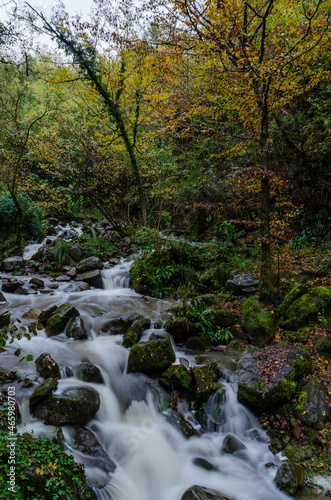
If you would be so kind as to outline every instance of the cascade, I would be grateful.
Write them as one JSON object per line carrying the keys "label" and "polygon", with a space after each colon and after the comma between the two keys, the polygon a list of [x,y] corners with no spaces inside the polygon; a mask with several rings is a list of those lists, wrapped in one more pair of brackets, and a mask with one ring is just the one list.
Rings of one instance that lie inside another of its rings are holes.
{"label": "cascade", "polygon": [[[73,452],[77,461],[84,461],[87,477],[97,500],[180,500],[184,492],[195,484],[213,489],[234,500],[284,500],[289,497],[274,486],[273,481],[280,459],[271,454],[268,448],[268,439],[252,413],[237,401],[235,375],[228,373],[222,382],[225,392],[222,398],[222,418],[219,425],[211,425],[208,432],[202,432],[193,412],[183,406],[179,408],[183,416],[188,418],[197,431],[196,435],[187,438],[173,425],[169,416],[169,409],[163,409],[158,401],[157,391],[161,391],[146,375],[127,373],[126,368],[129,351],[121,345],[122,334],[109,335],[108,326],[112,320],[134,313],[150,319],[153,326],[147,332],[147,337],[151,332],[164,333],[161,326],[166,318],[165,309],[171,304],[166,301],[143,297],[129,288],[128,271],[131,263],[124,261],[111,269],[103,271],[104,289],[70,293],[60,290],[47,295],[40,294],[25,296],[5,294],[10,309],[14,317],[24,323],[23,313],[34,307],[44,310],[54,304],[58,305],[69,302],[77,308],[89,329],[89,338],[84,341],[74,341],[62,334],[49,338],[43,329],[30,340],[15,341],[1,357],[1,369],[9,371],[18,364],[14,352],[19,346],[24,354],[32,354],[35,359],[43,352],[49,352],[61,367],[61,378],[56,392],[60,393],[68,388],[86,386],[94,389],[100,394],[101,406],[95,417],[85,426],[94,434],[117,468],[108,475],[91,455],[71,449],[72,429],[69,425],[62,428],[64,443],[69,452]],[[37,435],[53,435],[56,429],[33,418],[29,413],[28,400],[18,393],[22,422],[19,432],[32,431]],[[81,362],[86,360],[99,367],[105,384],[83,382],[78,379],[78,368]],[[225,453],[222,449],[225,437],[230,433],[242,442],[242,450],[234,454]],[[17,371],[21,376],[37,380],[37,375],[34,363],[24,360],[17,366]],[[194,364],[194,357],[177,348],[177,359],[184,357]],[[199,465],[202,458],[211,464],[211,470],[207,470]],[[276,466],[268,468],[264,466],[270,461]]]}

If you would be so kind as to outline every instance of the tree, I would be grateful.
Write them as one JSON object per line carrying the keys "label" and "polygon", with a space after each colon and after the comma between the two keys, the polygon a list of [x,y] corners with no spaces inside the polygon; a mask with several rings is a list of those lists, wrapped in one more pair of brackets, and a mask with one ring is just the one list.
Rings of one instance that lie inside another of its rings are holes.
{"label": "tree", "polygon": [[23,214],[18,196],[18,192],[20,185],[20,178],[24,170],[24,160],[28,150],[28,146],[32,132],[49,111],[48,103],[41,96],[38,91],[38,87],[33,80],[33,76],[27,74],[25,66],[13,63],[0,68],[1,95],[0,98],[1,125],[0,136],[0,149],[1,169],[5,183],[18,211],[17,234],[16,244],[20,248],[22,237],[22,226]]}
{"label": "tree", "polygon": [[131,167],[135,180],[139,196],[142,220],[143,224],[147,226],[146,196],[140,172],[139,163],[136,150],[136,144],[140,118],[140,90],[137,89],[133,124],[129,124],[126,119],[126,109],[121,104],[121,97],[123,93],[127,76],[125,58],[121,59],[118,75],[110,75],[116,78],[105,79],[105,75],[106,71],[102,64],[101,58],[97,53],[92,43],[86,41],[87,37],[82,35],[83,41],[79,41],[78,36],[75,38],[70,30],[58,21],[47,21],[43,14],[37,12],[30,5],[30,7],[44,23],[43,31],[56,39],[60,47],[64,49],[67,55],[72,56],[74,64],[78,66],[80,73],[98,94],[101,98],[108,113],[112,121],[115,123],[117,131],[122,140],[129,158]]}
{"label": "tree", "polygon": [[[319,56],[327,51],[330,43],[330,11],[323,0],[315,0],[300,2],[293,0],[255,0],[251,2],[240,0],[229,2],[225,0],[212,1],[200,0],[173,0],[162,4],[170,12],[163,22],[173,26],[173,38],[164,42],[175,47],[193,58],[205,56],[208,60],[209,68],[213,73],[212,83],[217,89],[217,95],[221,97],[225,111],[237,114],[246,131],[255,142],[258,150],[261,188],[260,216],[261,238],[260,298],[269,297],[273,287],[271,260],[269,185],[270,178],[268,157],[270,128],[270,121],[278,116],[287,104],[303,91],[313,87],[327,76],[325,69],[319,62]],[[161,4],[155,3],[156,9]]]}

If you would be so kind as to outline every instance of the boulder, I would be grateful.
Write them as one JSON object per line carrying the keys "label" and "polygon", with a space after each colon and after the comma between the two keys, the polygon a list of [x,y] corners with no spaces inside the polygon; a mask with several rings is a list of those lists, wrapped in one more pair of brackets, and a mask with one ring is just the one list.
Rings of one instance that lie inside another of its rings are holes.
{"label": "boulder", "polygon": [[315,321],[320,314],[328,318],[331,314],[331,289],[324,287],[317,287],[293,301],[291,305],[285,310],[281,310],[282,314],[279,324],[283,329],[296,330],[306,325],[311,321]]}
{"label": "boulder", "polygon": [[216,471],[219,469],[205,459],[198,457],[197,457],[193,459],[192,463],[197,466],[206,470],[211,471]]}
{"label": "boulder", "polygon": [[41,377],[46,378],[44,379],[53,378],[57,379],[60,378],[60,372],[58,364],[56,363],[49,353],[43,353],[36,359],[35,363],[37,371]]}
{"label": "boulder", "polygon": [[13,293],[16,291],[15,290],[24,285],[24,281],[19,280],[15,279],[3,279],[2,284],[2,291],[5,292],[9,293]]}
{"label": "boulder", "polygon": [[306,465],[313,460],[314,462],[314,451],[312,447],[308,445],[304,445],[300,444],[301,445],[294,444],[290,441],[285,448],[282,453],[289,459],[297,463],[302,463]]}
{"label": "boulder", "polygon": [[71,247],[69,250],[69,254],[72,259],[77,262],[79,262],[82,257],[83,253],[83,249],[81,247],[75,246],[76,247]]}
{"label": "boulder", "polygon": [[76,266],[77,272],[80,273],[85,273],[85,272],[94,270],[99,269],[99,270],[103,268],[103,264],[101,260],[97,257],[93,256],[91,256],[79,262]]}
{"label": "boulder", "polygon": [[233,500],[228,497],[217,491],[201,486],[196,485],[191,487],[182,495],[181,500]]}
{"label": "boulder", "polygon": [[95,383],[103,383],[104,381],[101,373],[98,367],[89,362],[84,362],[79,366],[79,371],[78,378],[83,381]]}
{"label": "boulder", "polygon": [[310,379],[306,385],[302,389],[299,395],[298,402],[295,408],[298,416],[303,423],[309,427],[320,430],[323,429],[324,425],[326,419],[330,419],[331,413],[330,409],[328,405],[328,400],[326,392],[323,386],[319,380]]}
{"label": "boulder", "polygon": [[232,280],[227,280],[224,287],[235,295],[239,296],[240,295],[250,295],[254,294],[258,291],[259,279],[257,276],[249,274],[240,273],[233,274]]}
{"label": "boulder", "polygon": [[169,338],[163,340],[161,339],[151,341],[143,342],[133,345],[130,352],[128,360],[128,372],[140,372],[148,374],[160,374],[165,370],[176,360],[176,356]]}
{"label": "boulder", "polygon": [[165,326],[165,330],[172,335],[176,344],[181,343],[189,338],[198,334],[198,330],[193,323],[186,319],[182,318],[171,318],[166,322]]}
{"label": "boulder", "polygon": [[242,316],[241,320],[243,329],[247,332],[249,341],[254,345],[261,346],[268,344],[274,338],[275,332],[275,323],[273,314],[262,306],[254,297],[249,297],[244,303],[242,309]]}
{"label": "boulder", "polygon": [[10,323],[10,318],[11,314],[9,310],[5,309],[1,309],[0,312],[0,328],[2,328],[8,326]]}
{"label": "boulder", "polygon": [[35,308],[31,309],[23,314],[23,318],[30,319],[37,319],[41,316],[42,312],[41,310]]}
{"label": "boulder", "polygon": [[0,303],[5,303],[7,302],[5,297],[1,291],[0,292]]}
{"label": "boulder", "polygon": [[195,397],[199,400],[206,400],[209,395],[218,389],[219,386],[218,381],[219,377],[219,373],[218,366],[216,362],[211,362],[207,364],[202,366],[195,366],[193,369],[193,374],[195,393]]}
{"label": "boulder", "polygon": [[249,406],[267,410],[284,402],[288,401],[296,390],[297,382],[301,381],[303,377],[311,373],[312,367],[312,360],[308,352],[302,346],[279,345],[264,348],[252,353],[246,354],[239,360],[237,373],[238,375],[238,400],[243,403]]}
{"label": "boulder", "polygon": [[142,335],[143,330],[149,328],[151,323],[149,319],[145,318],[140,318],[142,319],[137,319],[129,328],[124,335],[123,339],[122,344],[124,347],[129,348],[133,346],[134,344],[138,343]]}
{"label": "boulder", "polygon": [[76,293],[90,289],[90,285],[87,283],[83,281],[77,281],[69,284],[63,291],[66,293]]}
{"label": "boulder", "polygon": [[34,287],[29,285],[30,284],[25,284],[15,289],[14,294],[21,295],[33,295],[37,294],[37,292]]}
{"label": "boulder", "polygon": [[102,276],[100,270],[94,269],[96,270],[92,270],[82,273],[78,274],[75,279],[75,281],[82,281],[89,284],[91,286],[101,289],[103,288]]}
{"label": "boulder", "polygon": [[78,316],[69,320],[65,332],[66,330],[66,336],[70,338],[73,338],[77,340],[85,340],[88,338],[88,334],[83,320],[80,316]]}
{"label": "boulder", "polygon": [[162,375],[159,381],[163,386],[169,390],[177,389],[186,391],[189,389],[192,379],[192,375],[188,368],[182,363],[178,365],[171,365]]}
{"label": "boulder", "polygon": [[164,415],[168,422],[180,432],[185,438],[189,438],[193,436],[197,436],[199,435],[197,431],[190,422],[187,421],[179,411],[176,411],[171,408],[166,411]]}
{"label": "boulder", "polygon": [[317,341],[315,345],[316,351],[324,357],[330,359],[331,357],[331,341],[327,336],[323,336],[325,337],[322,337]]}
{"label": "boulder", "polygon": [[209,340],[205,337],[201,336],[193,336],[195,337],[191,337],[184,342],[184,346],[188,349],[196,351],[203,351],[203,352],[207,351],[211,349],[211,344]]}
{"label": "boulder", "polygon": [[89,485],[96,488],[102,488],[111,480],[111,474],[116,470],[116,465],[106,452],[92,431],[84,427],[76,426],[71,429],[71,438],[70,447],[75,450],[79,451],[83,455],[83,459],[85,468],[93,468],[94,470],[93,478],[89,477]]}
{"label": "boulder", "polygon": [[114,335],[124,334],[131,326],[136,320],[141,319],[141,316],[134,313],[129,315],[118,318],[111,319],[106,321],[102,326],[101,330],[99,331],[99,335],[109,334]]}
{"label": "boulder", "polygon": [[224,439],[222,446],[222,452],[229,454],[233,454],[235,453],[246,449],[246,447],[235,435],[231,434],[227,434]]}
{"label": "boulder", "polygon": [[36,404],[56,390],[58,386],[58,379],[54,378],[48,378],[34,390],[29,399],[30,404],[30,408]]}
{"label": "boulder", "polygon": [[42,279],[35,277],[29,281],[30,286],[31,285],[33,285],[37,288],[43,288],[44,286],[44,281]]}
{"label": "boulder", "polygon": [[289,460],[280,466],[276,474],[274,481],[278,488],[293,496],[299,488],[303,488],[304,478],[304,471],[300,466]]}
{"label": "boulder", "polygon": [[3,260],[2,263],[2,267],[3,271],[7,272],[11,272],[22,267],[24,262],[23,263],[23,258],[20,256],[12,256],[14,257],[9,257]]}
{"label": "boulder", "polygon": [[42,313],[38,319],[39,319],[39,323],[40,323],[44,326],[46,326],[47,320],[52,316],[54,312],[57,308],[57,306],[53,305],[55,306],[52,306],[48,309],[44,311],[42,311]]}
{"label": "boulder", "polygon": [[46,332],[48,336],[54,336],[59,334],[63,332],[69,320],[78,316],[79,312],[70,303],[66,303],[56,308],[56,309],[52,315],[47,321],[46,326]]}
{"label": "boulder", "polygon": [[84,425],[94,417],[100,406],[100,399],[99,395],[94,389],[85,387],[79,388],[76,387],[65,390],[61,395],[50,395],[45,398],[34,406],[33,414],[35,418],[42,420],[49,425],[60,426],[69,424],[78,425]]}
{"label": "boulder", "polygon": [[214,316],[212,322],[214,326],[222,328],[227,328],[233,326],[236,322],[236,318],[235,316],[230,310],[226,309],[218,309],[214,312]]}

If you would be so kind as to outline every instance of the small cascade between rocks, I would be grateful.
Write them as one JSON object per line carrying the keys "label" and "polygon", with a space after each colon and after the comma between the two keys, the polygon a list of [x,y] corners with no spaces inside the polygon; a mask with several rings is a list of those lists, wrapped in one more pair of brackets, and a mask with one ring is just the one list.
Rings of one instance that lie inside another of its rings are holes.
{"label": "small cascade between rocks", "polygon": [[[11,315],[24,324],[23,314],[32,308],[44,310],[51,306],[69,302],[79,311],[88,331],[88,340],[74,340],[63,333],[49,338],[43,329],[30,340],[15,341],[2,356],[2,370],[12,370],[14,365],[21,376],[41,383],[34,363],[24,360],[18,366],[14,351],[20,346],[23,354],[32,354],[35,359],[42,353],[48,352],[60,366],[61,376],[55,395],[76,387],[87,387],[99,392],[100,407],[94,418],[84,427],[62,426],[62,440],[67,451],[74,454],[77,461],[84,462],[87,478],[97,500],[180,500],[186,490],[195,485],[215,490],[231,500],[284,500],[289,497],[278,490],[273,480],[281,461],[269,451],[267,434],[260,428],[256,417],[237,401],[237,388],[234,374],[224,370],[225,376],[220,382],[221,389],[215,395],[220,413],[207,422],[208,432],[203,432],[197,416],[185,402],[180,402],[174,413],[170,397],[156,381],[141,373],[127,373],[128,350],[122,346],[123,335],[114,328],[117,319],[135,314],[150,318],[152,327],[146,333],[147,338],[151,333],[165,335],[162,325],[167,317],[166,309],[170,306],[169,302],[141,296],[129,288],[128,272],[131,262],[122,262],[115,267],[103,271],[104,290],[89,290],[72,293],[59,290],[46,295],[17,296],[5,293]],[[21,415],[20,432],[34,431],[35,435],[54,435],[56,427],[44,424],[29,414],[28,393],[23,390],[17,394]],[[100,370],[103,383],[81,381],[79,372],[82,362],[89,362]],[[176,347],[176,357],[189,359],[192,366],[195,357]],[[189,425],[192,431],[190,437],[185,436],[180,428]],[[208,417],[214,411],[206,407],[205,412]]]}

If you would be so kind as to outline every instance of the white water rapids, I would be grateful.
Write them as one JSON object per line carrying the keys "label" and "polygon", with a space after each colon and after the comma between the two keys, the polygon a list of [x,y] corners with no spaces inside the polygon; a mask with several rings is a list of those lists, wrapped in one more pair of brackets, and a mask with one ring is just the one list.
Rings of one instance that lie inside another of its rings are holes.
{"label": "white water rapids", "polygon": [[[23,361],[20,365],[13,353],[19,346],[25,354],[32,354],[35,359],[43,352],[49,352],[61,368],[62,375],[57,392],[73,386],[93,387],[100,394],[101,406],[94,419],[86,426],[92,431],[117,466],[108,484],[101,488],[97,487],[104,473],[79,452],[74,452],[77,460],[85,461],[87,477],[98,500],[180,500],[184,492],[195,484],[213,489],[234,500],[280,500],[289,498],[274,486],[273,479],[281,462],[268,450],[268,443],[257,439],[249,430],[258,429],[259,436],[265,437],[265,433],[259,427],[257,419],[245,408],[237,402],[235,381],[230,378],[222,381],[226,389],[226,396],[224,404],[224,423],[212,432],[203,432],[190,408],[183,408],[183,413],[201,434],[186,439],[181,432],[169,422],[166,409],[159,408],[152,389],[153,384],[147,376],[140,374],[127,374],[126,367],[129,350],[121,346],[122,335],[108,335],[107,324],[110,320],[134,313],[150,318],[153,327],[144,334],[145,339],[151,331],[163,332],[161,326],[166,318],[165,308],[170,305],[165,301],[142,297],[129,288],[128,275],[129,263],[122,263],[109,270],[103,271],[104,289],[70,293],[59,290],[48,294],[25,295],[5,294],[12,317],[24,323],[30,322],[23,318],[23,314],[33,308],[45,310],[52,305],[60,305],[68,301],[78,309],[89,331],[89,340],[79,341],[68,338],[63,334],[48,338],[43,329],[29,341],[24,339],[9,346],[6,353],[1,354],[1,370],[8,371],[15,369],[22,376],[41,381],[36,372],[34,362]],[[22,422],[20,432],[34,430],[35,435],[45,434],[53,435],[56,429],[33,418],[30,414],[26,392],[16,394],[19,400]],[[104,380],[104,384],[82,382],[77,378],[78,368],[81,362],[88,360],[100,369]],[[224,439],[227,433],[234,433],[247,448],[233,455],[221,451]],[[207,470],[196,464],[196,459],[204,459],[211,463],[214,470]],[[177,359],[185,357],[194,363],[193,355],[177,350]],[[69,443],[70,427],[63,427],[63,435],[70,451]],[[266,467],[267,462],[273,462],[276,466]]]}

